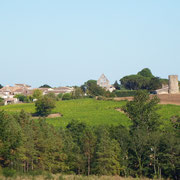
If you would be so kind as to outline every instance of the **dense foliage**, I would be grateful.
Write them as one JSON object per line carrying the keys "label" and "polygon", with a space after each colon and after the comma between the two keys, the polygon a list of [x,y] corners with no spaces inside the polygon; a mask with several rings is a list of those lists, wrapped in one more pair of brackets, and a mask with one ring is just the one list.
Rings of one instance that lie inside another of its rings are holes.
{"label": "dense foliage", "polygon": [[120,90],[121,88],[120,84],[117,82],[117,79],[113,85],[116,90]]}
{"label": "dense foliage", "polygon": [[0,106],[4,105],[4,99],[0,97]]}
{"label": "dense foliage", "polygon": [[180,150],[179,143],[180,137],[179,133],[180,127],[180,117],[172,117],[169,126],[161,128],[160,117],[156,112],[158,107],[158,98],[150,99],[147,93],[138,91],[133,101],[126,104],[123,109],[132,121],[132,125],[128,128],[121,125],[115,126],[107,126],[103,125],[97,126],[90,126],[82,122],[74,120],[69,123],[65,128],[56,129],[50,125],[43,119],[36,121],[32,120],[28,114],[22,111],[18,114],[9,114],[3,111],[0,112],[0,167],[12,169],[18,171],[25,172],[41,170],[56,173],[72,173],[88,175],[92,174],[101,175],[116,175],[138,177],[143,176],[151,178],[163,178],[179,179],[179,154]]}
{"label": "dense foliage", "polygon": [[13,97],[16,98],[21,102],[28,103],[33,101],[33,100],[32,96],[27,96],[20,94],[18,94]]}
{"label": "dense foliage", "polygon": [[88,81],[84,83],[85,84],[81,86],[82,91],[88,95],[91,96],[101,96],[105,95],[105,89],[104,89],[101,87],[97,85],[97,81],[95,80],[88,80]]}
{"label": "dense foliage", "polygon": [[32,94],[33,99],[34,99],[38,100],[39,99],[43,96],[43,92],[41,90],[37,89],[36,88],[33,92],[33,96]]}
{"label": "dense foliage", "polygon": [[45,84],[39,87],[40,88],[50,88],[52,87],[47,84]]}
{"label": "dense foliage", "polygon": [[121,85],[127,89],[131,90],[135,90],[144,89],[151,91],[161,88],[162,86],[161,80],[157,77],[154,77],[151,72],[148,68],[146,68],[144,69],[136,74],[137,75],[132,75],[126,76],[121,79],[120,78]]}
{"label": "dense foliage", "polygon": [[135,90],[118,90],[120,91],[116,91],[114,92],[117,97],[126,97],[133,96],[137,93],[136,92]]}

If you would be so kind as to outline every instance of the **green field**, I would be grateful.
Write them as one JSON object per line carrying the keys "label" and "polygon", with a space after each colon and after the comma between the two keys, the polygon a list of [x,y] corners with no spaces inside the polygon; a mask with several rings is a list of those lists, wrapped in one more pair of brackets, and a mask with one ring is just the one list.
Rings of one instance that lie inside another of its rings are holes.
{"label": "green field", "polygon": [[[103,124],[108,125],[112,125],[110,124],[116,125],[120,124],[125,126],[128,127],[131,123],[131,122],[126,115],[122,113],[115,110],[117,108],[119,108],[125,105],[126,101],[100,101],[93,99],[77,99],[79,100],[59,101],[56,103],[56,107],[53,111],[53,113],[57,113],[58,112],[62,114],[64,116],[57,118],[47,118],[47,122],[54,125],[54,126],[59,127],[61,126],[64,127],[72,120],[76,120],[80,121],[85,122],[90,125],[101,125]],[[165,123],[169,121],[165,121],[175,115],[179,115],[180,117],[180,106],[174,105],[159,105],[160,109],[159,108],[158,112],[161,116],[161,118]],[[35,113],[35,108],[34,104],[30,103],[28,104],[23,104],[9,105],[0,107],[1,110],[5,110],[11,112],[20,112],[22,108],[23,109],[27,112],[31,113]]]}

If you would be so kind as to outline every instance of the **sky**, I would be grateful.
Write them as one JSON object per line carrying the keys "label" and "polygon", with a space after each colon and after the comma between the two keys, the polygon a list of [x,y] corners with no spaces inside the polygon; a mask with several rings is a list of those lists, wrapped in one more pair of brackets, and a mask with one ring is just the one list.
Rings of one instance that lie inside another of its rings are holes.
{"label": "sky", "polygon": [[166,78],[171,74],[176,74],[180,76],[180,0],[25,0],[0,0],[0,84],[5,85],[12,85],[16,83],[25,83],[37,87],[44,84],[48,84],[54,87],[61,86],[65,86],[80,85],[90,79],[98,79],[103,72],[112,83],[126,75],[135,74],[143,68],[150,68],[154,75],[162,78]]}

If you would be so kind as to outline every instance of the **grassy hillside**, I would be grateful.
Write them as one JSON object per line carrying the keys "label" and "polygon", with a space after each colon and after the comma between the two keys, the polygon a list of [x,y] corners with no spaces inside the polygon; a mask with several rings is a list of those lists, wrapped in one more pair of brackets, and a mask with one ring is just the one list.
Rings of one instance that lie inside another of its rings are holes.
{"label": "grassy hillside", "polygon": [[[47,121],[55,126],[66,126],[72,119],[77,120],[85,122],[90,125],[111,124],[117,125],[119,123],[125,126],[129,126],[130,125],[130,121],[126,116],[126,115],[115,110],[116,107],[120,107],[125,104],[125,102],[105,101],[99,101],[92,99],[78,99],[80,100],[59,101],[56,103],[56,107],[53,111],[53,113],[60,112],[63,116],[59,118],[52,118],[54,119],[47,118]],[[19,104],[15,105],[12,105],[4,106],[0,108],[10,112],[18,112],[22,110],[20,109],[23,109],[27,112],[31,113],[35,112],[35,108],[34,104]]]}
{"label": "grassy hillside", "polygon": [[[53,113],[60,112],[63,116],[59,118],[54,118],[52,119],[48,118],[47,121],[57,127],[61,126],[64,127],[73,119],[85,122],[90,125],[112,124],[114,125],[121,124],[128,127],[131,123],[129,119],[127,118],[125,114],[122,113],[115,110],[115,108],[118,108],[123,106],[127,102],[123,101],[118,102],[114,101],[100,101],[92,99],[80,99],[78,100],[60,101],[56,103],[56,107],[53,111]],[[166,123],[168,122],[164,120],[169,118],[175,115],[179,115],[180,117],[180,106],[174,105],[159,105],[160,109],[158,111],[161,116],[164,122]],[[10,112],[18,112],[22,110],[20,109],[23,109],[27,112],[31,113],[35,112],[35,108],[34,104],[18,104],[16,105],[11,105],[0,107],[0,109],[3,109]]]}

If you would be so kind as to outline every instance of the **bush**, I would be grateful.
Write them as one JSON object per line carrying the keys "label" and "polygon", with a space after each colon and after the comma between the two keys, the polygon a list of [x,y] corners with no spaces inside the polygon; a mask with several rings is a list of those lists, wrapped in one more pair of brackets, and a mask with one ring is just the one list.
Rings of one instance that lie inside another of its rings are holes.
{"label": "bush", "polygon": [[35,170],[33,171],[29,171],[28,174],[29,175],[34,177],[37,176],[43,175],[44,172],[41,170]]}
{"label": "bush", "polygon": [[15,177],[16,173],[16,170],[7,168],[4,168],[3,171],[3,175],[7,178],[12,177],[10,178]]}
{"label": "bush", "polygon": [[3,106],[4,104],[4,99],[0,97],[0,106]]}
{"label": "bush", "polygon": [[114,92],[106,91],[105,96],[106,97],[111,98],[116,97],[116,94]]}
{"label": "bush", "polygon": [[59,177],[59,180],[65,180],[61,174]]}
{"label": "bush", "polygon": [[135,90],[118,90],[120,91],[115,91],[116,96],[119,97],[126,97],[133,96],[137,93],[136,92]]}
{"label": "bush", "polygon": [[103,96],[99,96],[98,95],[97,100],[105,100],[107,99]]}
{"label": "bush", "polygon": [[54,178],[52,174],[48,173],[45,177],[45,180],[53,180]]}
{"label": "bush", "polygon": [[62,100],[68,100],[72,99],[72,97],[70,93],[67,93],[62,96]]}
{"label": "bush", "polygon": [[56,96],[60,99],[62,99],[63,94],[61,93],[60,93]]}
{"label": "bush", "polygon": [[29,100],[31,99],[27,96],[21,95],[23,94],[18,94],[14,96],[16,98],[20,101],[26,103],[28,103],[32,101],[33,100]]}

